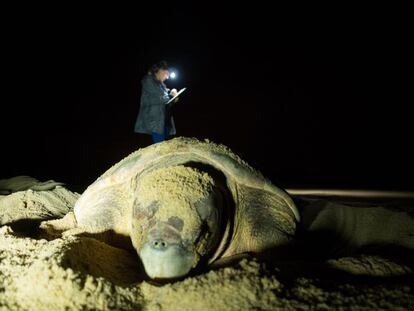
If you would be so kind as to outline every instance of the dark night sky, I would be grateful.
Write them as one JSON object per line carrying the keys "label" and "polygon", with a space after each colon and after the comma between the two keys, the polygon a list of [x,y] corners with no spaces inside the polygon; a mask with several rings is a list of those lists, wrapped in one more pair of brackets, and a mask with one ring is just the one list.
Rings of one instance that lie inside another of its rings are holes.
{"label": "dark night sky", "polygon": [[414,126],[409,108],[412,104],[411,81],[407,79],[409,52],[408,20],[388,8],[296,8],[292,9],[240,7],[229,9],[214,7],[198,8],[185,6],[161,9],[136,9],[125,16],[108,8],[97,10],[57,9],[51,13],[38,8],[26,12],[11,10],[3,26],[2,45],[1,147],[0,178],[24,174],[43,179],[49,178],[83,186],[92,182],[109,167],[133,151],[150,143],[149,136],[132,133],[139,107],[140,79],[153,62],[164,59],[179,70],[179,80],[166,82],[169,87],[189,88],[174,109],[178,135],[210,139],[228,146],[281,187],[329,187],[395,189],[414,189],[411,145]]}

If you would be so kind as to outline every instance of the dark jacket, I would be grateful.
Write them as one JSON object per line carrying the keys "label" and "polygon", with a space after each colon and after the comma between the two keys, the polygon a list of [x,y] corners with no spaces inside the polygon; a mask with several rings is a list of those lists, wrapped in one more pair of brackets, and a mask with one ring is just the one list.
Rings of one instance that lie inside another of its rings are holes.
{"label": "dark jacket", "polygon": [[166,104],[170,98],[168,91],[164,83],[155,79],[153,75],[147,74],[141,81],[142,86],[140,107],[137,119],[135,125],[134,131],[138,133],[152,134],[154,132],[160,134],[164,133],[164,127],[169,128],[168,135],[175,135],[176,131],[174,122],[169,105]]}

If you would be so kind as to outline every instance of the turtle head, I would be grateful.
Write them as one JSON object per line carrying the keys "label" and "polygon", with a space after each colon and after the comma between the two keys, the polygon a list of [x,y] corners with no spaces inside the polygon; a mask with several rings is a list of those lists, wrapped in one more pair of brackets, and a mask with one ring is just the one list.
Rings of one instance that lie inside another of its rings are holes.
{"label": "turtle head", "polygon": [[141,247],[137,250],[147,274],[151,279],[170,279],[185,276],[191,269],[195,260],[195,255],[192,251],[191,247],[188,247],[183,240],[180,233],[173,227],[167,223],[163,222],[157,222],[149,231],[145,238]]}
{"label": "turtle head", "polygon": [[218,245],[220,238],[220,213],[221,195],[214,185],[214,181],[208,174],[200,172],[192,168],[181,166],[173,166],[154,171],[141,178],[137,184],[137,190],[133,210],[131,229],[131,237],[132,243],[140,258],[148,276],[153,279],[173,279],[185,276],[194,268],[203,262],[203,258],[208,256]]}

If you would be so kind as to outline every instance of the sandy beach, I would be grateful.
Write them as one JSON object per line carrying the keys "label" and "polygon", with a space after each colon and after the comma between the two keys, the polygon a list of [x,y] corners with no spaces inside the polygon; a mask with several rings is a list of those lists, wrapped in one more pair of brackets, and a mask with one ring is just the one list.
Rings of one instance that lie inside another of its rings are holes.
{"label": "sandy beach", "polygon": [[80,195],[55,182],[41,183],[33,180],[24,186],[33,189],[23,190],[9,185],[9,195],[4,192],[0,199],[1,228],[0,233],[0,310],[333,310],[412,310],[414,306],[413,270],[410,263],[379,256],[363,254],[356,256],[339,258],[316,262],[302,260],[269,263],[250,258],[243,259],[231,266],[192,275],[183,280],[163,285],[154,284],[146,279],[138,263],[137,254],[108,245],[91,237],[68,235],[57,237],[47,236],[38,229],[39,221],[69,211]]}

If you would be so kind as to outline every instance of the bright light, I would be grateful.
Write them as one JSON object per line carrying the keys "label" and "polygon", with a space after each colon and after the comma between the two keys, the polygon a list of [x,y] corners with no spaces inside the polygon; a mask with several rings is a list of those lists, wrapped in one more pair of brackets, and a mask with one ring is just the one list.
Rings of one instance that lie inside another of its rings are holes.
{"label": "bright light", "polygon": [[171,72],[170,74],[170,78],[172,79],[176,78],[176,73],[175,72]]}

